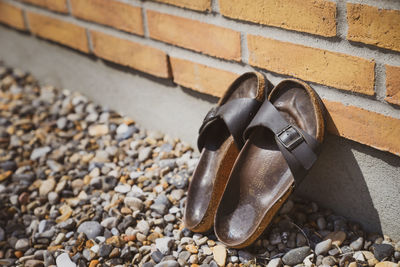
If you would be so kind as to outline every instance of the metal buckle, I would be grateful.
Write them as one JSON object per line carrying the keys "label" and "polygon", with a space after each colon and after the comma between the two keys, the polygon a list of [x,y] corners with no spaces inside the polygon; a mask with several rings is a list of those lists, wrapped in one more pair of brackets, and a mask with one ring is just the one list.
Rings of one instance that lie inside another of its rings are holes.
{"label": "metal buckle", "polygon": [[284,147],[290,151],[297,147],[300,143],[304,141],[304,139],[302,135],[296,127],[291,125],[288,125],[288,126],[281,130],[277,135],[279,141]]}

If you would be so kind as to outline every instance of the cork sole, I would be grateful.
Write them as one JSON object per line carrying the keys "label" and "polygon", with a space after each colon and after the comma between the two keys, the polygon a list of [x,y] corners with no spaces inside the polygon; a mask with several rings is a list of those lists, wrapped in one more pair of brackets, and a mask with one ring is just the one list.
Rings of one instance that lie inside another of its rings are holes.
{"label": "cork sole", "polygon": [[[216,213],[214,229],[218,239],[229,247],[242,248],[251,245],[267,227],[279,209],[293,191],[294,187],[294,179],[286,162],[276,144],[272,133],[264,129],[260,128],[253,131],[240,153],[236,161],[224,193]],[[285,80],[276,86],[269,95],[270,100],[285,118],[316,138],[319,142],[323,142],[324,131],[323,108],[322,103],[313,89],[303,82],[296,80]]]}
{"label": "cork sole", "polygon": [[[210,139],[203,149],[197,166],[193,175],[193,178],[189,186],[184,218],[185,226],[192,231],[197,232],[207,232],[213,225],[215,213],[227,183],[234,163],[239,153],[239,151],[234,142],[226,127],[222,126],[211,130],[210,135]],[[245,97],[254,98],[262,102],[264,98],[265,79],[260,73],[246,73],[233,83],[219,102],[219,106],[232,99]]]}

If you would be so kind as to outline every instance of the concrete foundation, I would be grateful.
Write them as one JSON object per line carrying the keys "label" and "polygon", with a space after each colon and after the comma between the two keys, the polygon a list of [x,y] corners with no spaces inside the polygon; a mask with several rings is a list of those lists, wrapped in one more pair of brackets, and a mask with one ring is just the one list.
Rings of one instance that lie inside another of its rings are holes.
{"label": "concrete foundation", "polygon": [[[195,146],[198,128],[204,115],[215,102],[215,98],[205,96],[175,85],[171,82],[153,77],[98,60],[61,46],[10,30],[0,25],[0,58],[5,64],[29,71],[44,84],[48,83],[62,88],[80,91],[95,102],[113,109],[134,119],[142,126],[149,129],[160,130],[172,136],[178,137]],[[319,161],[298,189],[297,194],[316,201],[320,205],[327,207],[348,218],[362,223],[365,229],[384,233],[400,241],[400,157],[384,152],[336,136],[328,136]]]}

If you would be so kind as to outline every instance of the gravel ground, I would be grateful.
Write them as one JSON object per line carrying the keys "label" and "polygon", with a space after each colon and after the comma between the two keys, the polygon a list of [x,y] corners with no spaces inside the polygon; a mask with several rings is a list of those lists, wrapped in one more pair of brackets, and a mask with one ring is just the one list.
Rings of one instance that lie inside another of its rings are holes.
{"label": "gravel ground", "polygon": [[146,131],[138,127],[133,120],[91,103],[83,96],[74,92],[57,90],[50,86],[39,86],[33,77],[20,71],[0,66],[0,265],[13,266],[183,266],[241,266],[255,265],[277,267],[285,265],[296,266],[369,266],[390,267],[400,266],[400,242],[396,243],[387,236],[364,232],[359,225],[320,207],[315,203],[292,197],[283,207],[273,223],[255,244],[244,250],[228,249],[218,242],[212,232],[205,235],[195,234],[184,228],[182,217],[188,181],[196,165],[199,155],[184,143],[157,132]]}

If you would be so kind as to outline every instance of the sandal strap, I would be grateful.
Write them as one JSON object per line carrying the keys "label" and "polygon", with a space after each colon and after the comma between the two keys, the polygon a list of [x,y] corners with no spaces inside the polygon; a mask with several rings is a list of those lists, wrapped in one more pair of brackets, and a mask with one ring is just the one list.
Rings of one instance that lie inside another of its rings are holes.
{"label": "sandal strap", "polygon": [[251,98],[240,98],[236,99],[233,99],[222,105],[214,107],[209,111],[205,117],[203,122],[199,130],[198,145],[199,152],[204,146],[207,136],[207,131],[212,127],[216,126],[216,124],[224,123],[232,136],[236,145],[240,149],[244,145],[243,132],[246,127],[251,120],[255,115],[261,103],[255,99]]}
{"label": "sandal strap", "polygon": [[265,100],[254,118],[244,132],[244,139],[248,139],[251,133],[255,128],[260,127],[266,128],[274,133],[276,142],[285,159],[288,164],[295,179],[296,183],[300,183],[301,181],[315,162],[317,158],[319,143],[315,138],[306,132],[287,121],[270,101]]}

